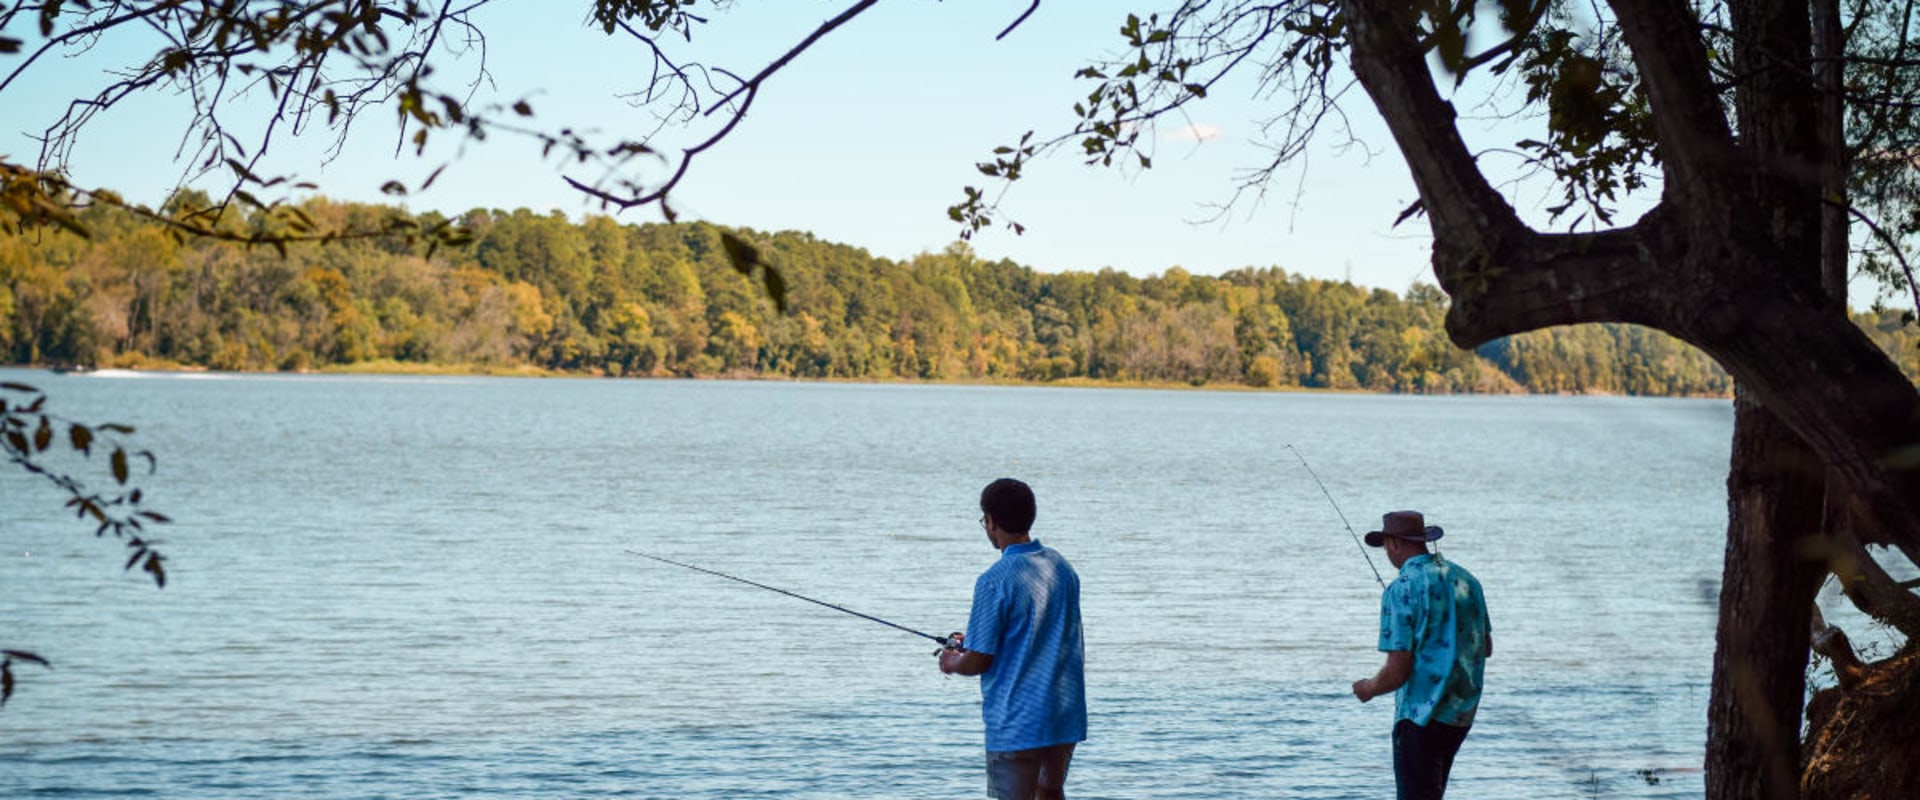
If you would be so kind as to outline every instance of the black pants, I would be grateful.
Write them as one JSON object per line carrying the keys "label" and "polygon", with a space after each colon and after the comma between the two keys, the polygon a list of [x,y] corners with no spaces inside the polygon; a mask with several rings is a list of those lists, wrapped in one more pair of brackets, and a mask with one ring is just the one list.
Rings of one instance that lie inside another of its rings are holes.
{"label": "black pants", "polygon": [[1395,724],[1392,737],[1395,774],[1398,800],[1441,800],[1444,795],[1448,777],[1456,755],[1470,728],[1453,726],[1435,722],[1424,726],[1402,719]]}
{"label": "black pants", "polygon": [[1076,742],[1017,751],[988,751],[986,755],[988,779],[988,797],[998,800],[1065,800],[1064,783]]}

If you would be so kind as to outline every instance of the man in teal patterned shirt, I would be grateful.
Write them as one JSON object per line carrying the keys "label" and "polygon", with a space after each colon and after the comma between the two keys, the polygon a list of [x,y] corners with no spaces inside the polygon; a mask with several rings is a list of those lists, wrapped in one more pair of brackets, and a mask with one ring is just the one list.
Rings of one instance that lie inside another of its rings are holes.
{"label": "man in teal patterned shirt", "polygon": [[1397,511],[1384,514],[1382,530],[1367,533],[1366,544],[1383,548],[1400,574],[1382,593],[1379,650],[1387,654],[1385,662],[1374,676],[1356,681],[1351,690],[1362,703],[1387,692],[1395,692],[1396,716],[1392,739],[1398,799],[1442,799],[1454,758],[1471,726],[1482,690],[1485,659],[1492,654],[1492,636],[1483,592],[1477,580],[1464,568],[1428,551],[1427,543],[1440,539],[1444,531],[1438,526],[1428,526],[1418,511]]}

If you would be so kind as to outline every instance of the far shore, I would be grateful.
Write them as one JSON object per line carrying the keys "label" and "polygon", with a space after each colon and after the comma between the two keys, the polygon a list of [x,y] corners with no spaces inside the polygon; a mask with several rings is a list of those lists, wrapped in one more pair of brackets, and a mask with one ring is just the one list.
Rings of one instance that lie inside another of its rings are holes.
{"label": "far shore", "polygon": [[[780,376],[746,372],[732,372],[709,376],[655,375],[612,376],[600,371],[564,371],[524,365],[456,364],[405,362],[386,359],[295,370],[221,370],[135,356],[97,367],[78,367],[44,364],[0,364],[9,369],[44,369],[56,372],[91,372],[107,370],[164,373],[226,373],[244,375],[390,375],[401,376],[551,378],[629,380],[743,381],[842,384],[1049,387],[1175,391],[1211,391],[1364,395],[1452,396],[1630,397],[1620,392],[1544,392],[1506,391],[1436,393],[1400,392],[1373,389],[1288,386],[1259,387],[1240,383],[1116,380],[1090,378],[1078,376],[1049,381],[992,378],[938,379],[819,377]],[[1702,399],[1731,399],[1731,394],[1682,394],[1645,396]]]}

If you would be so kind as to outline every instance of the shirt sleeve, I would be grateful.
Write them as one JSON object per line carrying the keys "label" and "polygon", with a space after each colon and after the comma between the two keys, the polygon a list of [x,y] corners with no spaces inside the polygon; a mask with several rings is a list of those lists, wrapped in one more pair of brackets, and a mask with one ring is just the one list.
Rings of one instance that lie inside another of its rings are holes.
{"label": "shirt sleeve", "polygon": [[1412,605],[1408,600],[1408,587],[1404,581],[1395,581],[1383,592],[1381,604],[1380,634],[1377,649],[1384,652],[1412,651],[1416,624]]}
{"label": "shirt sleeve", "polygon": [[1487,606],[1484,592],[1480,583],[1475,579],[1474,586],[1474,592],[1476,603],[1484,630],[1490,633],[1492,629],[1490,612]]}
{"label": "shirt sleeve", "polygon": [[965,642],[965,649],[989,655],[995,655],[999,650],[1005,627],[1003,609],[1004,605],[1000,600],[998,583],[989,579],[989,575],[983,573],[976,582]]}

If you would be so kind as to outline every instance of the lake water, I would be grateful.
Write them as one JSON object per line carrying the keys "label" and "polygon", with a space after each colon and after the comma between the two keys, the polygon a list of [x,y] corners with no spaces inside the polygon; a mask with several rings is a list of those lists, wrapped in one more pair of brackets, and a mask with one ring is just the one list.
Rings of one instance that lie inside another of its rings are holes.
{"label": "lake water", "polygon": [[357,798],[963,798],[984,794],[977,682],[938,674],[929,641],[779,595],[627,555],[633,549],[740,575],[938,634],[964,628],[973,578],[996,557],[976,525],[978,488],[1003,474],[1029,480],[1039,499],[1035,537],[1065,553],[1082,575],[1091,729],[1069,776],[1072,798],[1374,798],[1391,795],[1391,698],[1357,704],[1348,684],[1374,671],[1379,586],[1350,533],[1288,444],[1309,461],[1355,529],[1365,532],[1388,510],[1417,507],[1448,531],[1441,550],[1482,579],[1497,635],[1481,712],[1454,771],[1454,794],[1474,798],[1699,797],[1717,589],[1726,521],[1724,480],[1733,413],[1727,400],[1418,396],[796,383],[46,373],[0,369],[0,379],[38,385],[67,418],[139,425],[136,443],[159,454],[146,504],[177,520],[163,531],[170,584],[119,571],[123,548],[62,511],[56,489],[7,467],[0,478],[0,647],[37,651],[55,667],[15,664],[21,683],[0,715],[0,797]]}

